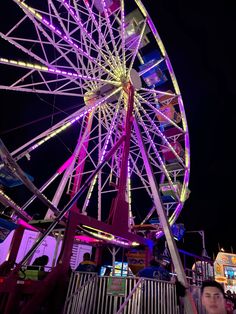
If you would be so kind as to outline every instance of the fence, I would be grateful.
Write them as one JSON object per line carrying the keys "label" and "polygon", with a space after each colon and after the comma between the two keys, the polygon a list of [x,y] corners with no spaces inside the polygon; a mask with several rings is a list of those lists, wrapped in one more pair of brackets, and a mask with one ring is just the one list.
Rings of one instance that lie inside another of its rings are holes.
{"label": "fence", "polygon": [[116,314],[140,314],[179,314],[175,286],[173,283],[155,280],[132,277],[100,277],[87,273],[79,273],[74,272],[71,278],[64,310],[64,314]]}

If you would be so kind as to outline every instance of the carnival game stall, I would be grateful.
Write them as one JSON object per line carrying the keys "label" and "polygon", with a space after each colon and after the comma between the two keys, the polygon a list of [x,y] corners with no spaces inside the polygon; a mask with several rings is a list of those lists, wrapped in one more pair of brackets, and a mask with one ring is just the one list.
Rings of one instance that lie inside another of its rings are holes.
{"label": "carnival game stall", "polygon": [[221,283],[223,283],[225,291],[231,290],[229,291],[233,292],[231,293],[236,292],[236,254],[227,253],[223,252],[219,252],[215,260],[214,265],[215,276],[215,280]]}

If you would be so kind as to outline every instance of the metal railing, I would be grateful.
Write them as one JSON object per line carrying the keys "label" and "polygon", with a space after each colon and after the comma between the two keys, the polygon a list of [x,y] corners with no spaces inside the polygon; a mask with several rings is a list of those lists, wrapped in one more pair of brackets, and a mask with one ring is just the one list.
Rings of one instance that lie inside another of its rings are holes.
{"label": "metal railing", "polygon": [[101,277],[94,275],[91,273],[83,273],[73,272],[71,278],[64,310],[64,314],[133,314],[179,314],[179,308],[177,302],[176,291],[174,283],[156,280],[133,277]]}

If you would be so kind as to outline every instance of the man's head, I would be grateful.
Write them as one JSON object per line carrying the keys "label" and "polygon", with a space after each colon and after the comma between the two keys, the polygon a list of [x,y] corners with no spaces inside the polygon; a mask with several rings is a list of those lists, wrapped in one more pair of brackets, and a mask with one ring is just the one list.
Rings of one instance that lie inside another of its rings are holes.
{"label": "man's head", "polygon": [[84,252],[83,259],[84,261],[89,260],[90,260],[90,255],[87,251],[85,254]]}
{"label": "man's head", "polygon": [[158,267],[159,265],[159,263],[154,259],[152,259],[152,261],[151,259],[149,263],[151,267]]}
{"label": "man's head", "polygon": [[42,266],[46,266],[48,264],[49,258],[47,255],[43,255],[42,254],[41,259]]}
{"label": "man's head", "polygon": [[205,307],[208,314],[226,314],[226,307],[225,303],[224,290],[220,283],[219,283],[215,281],[204,281],[201,288],[202,303],[204,307]]}

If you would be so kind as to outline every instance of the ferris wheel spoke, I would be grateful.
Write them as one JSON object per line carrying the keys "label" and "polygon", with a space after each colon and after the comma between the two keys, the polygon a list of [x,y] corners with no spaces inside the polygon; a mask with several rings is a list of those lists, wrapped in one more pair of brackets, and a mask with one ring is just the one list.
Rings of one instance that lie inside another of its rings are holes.
{"label": "ferris wheel spoke", "polygon": [[[85,27],[80,17],[80,14],[78,10],[76,11],[77,13],[76,15],[74,11],[73,11],[67,1],[63,1],[63,3],[65,7],[71,15],[78,26],[81,32],[83,38],[83,42],[85,45],[85,47],[88,41],[93,47],[94,51],[99,52],[104,61],[106,60],[108,63],[111,69],[115,70],[114,63],[114,66],[110,61],[105,54],[98,43],[99,42],[95,42],[94,38],[92,36]],[[99,36],[101,36],[99,30],[99,28],[96,28],[96,32],[98,32]],[[87,49],[87,53],[91,52],[89,51],[91,50]],[[94,17],[93,13],[91,13],[93,17]],[[87,5],[88,5],[87,1],[86,4]],[[89,18],[91,19],[91,15]],[[89,21],[85,22],[88,23],[88,22]],[[95,26],[98,27],[98,25]],[[113,60],[115,60],[114,57]]]}
{"label": "ferris wheel spoke", "polygon": [[15,202],[5,193],[0,188],[0,201],[4,206],[12,208],[16,214],[17,213],[19,216],[19,217],[28,222],[29,221],[33,218],[29,215]]}
{"label": "ferris wheel spoke", "polygon": [[140,148],[144,161],[144,163],[148,177],[149,182],[151,191],[152,191],[153,199],[154,204],[157,211],[158,216],[160,217],[161,214],[163,214],[163,207],[160,198],[160,196],[157,184],[156,179],[153,172],[148,158],[148,154],[145,146],[142,140],[142,138],[138,125],[135,120],[134,125],[138,139],[140,144]]}
{"label": "ferris wheel spoke", "polygon": [[[78,91],[78,86],[79,86],[75,80],[74,78],[75,83],[76,82],[76,86],[73,87],[69,85],[71,85],[71,81],[68,81],[68,79],[63,77],[59,79],[60,78],[51,79],[47,79],[43,76],[44,72],[42,72],[38,71],[38,75],[41,79],[42,80],[36,83],[34,80],[34,82],[28,81],[28,83],[23,84],[24,81],[26,81],[27,77],[31,76],[34,72],[34,70],[33,70],[31,71],[30,71],[25,75],[19,78],[18,80],[11,84],[11,86],[5,88],[11,90],[25,91],[34,93],[49,94],[59,95],[70,96],[77,96],[83,97],[84,93]],[[58,87],[53,90],[51,88],[55,82]],[[1,85],[0,88],[1,90]],[[38,88],[41,87],[40,89]]]}
{"label": "ferris wheel spoke", "polygon": [[168,92],[157,89],[145,88],[141,87],[139,90],[140,94],[142,91],[149,95],[150,94],[165,95],[175,97],[176,97],[180,96],[172,92]]}
{"label": "ferris wheel spoke", "polygon": [[144,35],[145,29],[147,25],[147,23],[145,19],[143,22],[143,25],[137,41],[137,43],[135,43],[135,48],[133,54],[132,52],[132,56],[128,70],[128,75],[130,75],[130,72],[133,67],[134,61],[137,56],[142,40],[142,39]]}
{"label": "ferris wheel spoke", "polygon": [[75,72],[77,72],[77,68],[76,66],[71,60],[64,52],[60,46],[56,44],[55,38],[50,37],[49,33],[46,32],[42,27],[40,23],[42,23],[54,36],[57,36],[65,41],[69,46],[74,44],[72,41],[52,24],[44,18],[34,9],[19,0],[14,0],[25,13],[32,22],[37,30],[42,34],[43,34],[48,41],[58,52],[71,67]]}
{"label": "ferris wheel spoke", "polygon": [[150,210],[148,214],[146,216],[142,221],[140,224],[141,225],[142,225],[150,219],[153,214],[156,210],[155,206],[153,206]]}
{"label": "ferris wheel spoke", "polygon": [[125,75],[126,71],[126,55],[125,38],[125,15],[124,0],[121,0],[121,32],[121,37],[122,41],[121,42],[122,56],[123,72]]}
{"label": "ferris wheel spoke", "polygon": [[[144,168],[143,171],[140,171],[139,167],[137,165],[137,159],[136,161],[130,153],[130,161],[132,166],[131,167],[130,172],[130,176],[132,176],[134,174],[139,178],[141,183],[142,183],[142,187],[141,185],[140,188],[145,189],[148,195],[151,197],[150,185],[149,184],[148,180],[148,176],[145,170]],[[134,190],[134,188],[131,188],[131,190]],[[143,172],[145,171],[145,173]]]}
{"label": "ferris wheel spoke", "polygon": [[[111,76],[111,77],[116,78],[116,76],[104,66],[98,63],[98,60],[93,58],[90,54],[87,53],[75,43],[75,41],[70,38],[70,34],[65,34],[57,28],[46,19],[34,9],[28,6],[24,3],[20,2],[20,0],[14,0],[24,11],[25,13],[35,26],[39,30],[41,34],[43,34],[48,41],[60,55],[75,72],[80,76],[81,72],[78,71],[78,67],[71,60],[64,51],[66,46],[58,43],[55,39],[58,38],[67,44],[68,49],[73,49],[73,51],[78,58],[80,58],[80,54],[86,59],[92,61],[95,66],[100,66],[103,71]],[[47,28],[48,32],[42,28],[41,23]],[[50,32],[53,36],[53,37],[49,35]],[[86,69],[85,64],[83,69]]]}
{"label": "ferris wheel spoke", "polygon": [[[51,0],[49,0],[49,3],[53,10],[55,15],[56,16],[58,21],[59,21],[60,25],[62,28],[67,37],[67,38],[71,38],[73,32],[76,32],[76,29],[73,30],[68,32],[65,26],[63,21],[62,20],[58,11],[55,6]],[[88,70],[83,61],[81,54],[76,53],[78,59],[79,60],[82,67],[82,68],[86,74],[87,75],[89,75]],[[68,15],[72,16],[72,17],[74,16],[74,12],[72,9],[68,9],[69,4],[68,6],[65,6],[68,11]],[[89,52],[88,48],[87,50],[86,48],[86,54],[90,53]],[[91,60],[88,60],[89,63],[91,63]],[[87,48],[87,45],[84,46]],[[82,31],[82,35],[83,37],[83,33]],[[94,73],[93,78],[95,75]],[[68,52],[70,52],[69,50]]]}
{"label": "ferris wheel spoke", "polygon": [[110,18],[108,14],[107,8],[107,4],[106,4],[105,0],[101,0],[101,5],[102,3],[103,10],[105,17],[105,18],[107,25],[108,31],[110,35],[110,39],[113,47],[113,51],[116,58],[115,57],[116,63],[117,63],[119,68],[123,68],[122,67],[119,54],[117,49],[117,45],[115,39],[113,31],[115,31],[114,30],[111,23]]}
{"label": "ferris wheel spoke", "polygon": [[[149,147],[149,149],[147,150],[149,154],[150,162],[153,161],[154,161],[150,152],[150,149],[151,147],[154,152],[154,156],[157,155],[157,158],[160,164],[161,169],[166,178],[170,185],[173,191],[175,191],[174,186],[174,184],[166,167],[166,166],[163,161],[162,158],[159,153],[153,141],[150,139],[152,138],[146,126],[142,123],[140,124],[142,124],[146,135],[148,140],[147,143],[149,143],[150,141],[151,140],[151,144]],[[177,199],[179,199],[179,195],[176,195]],[[157,163],[155,162],[151,163],[154,165]],[[144,143],[145,145],[145,140]],[[137,126],[136,127],[137,129]]]}
{"label": "ferris wheel spoke", "polygon": [[[103,161],[104,157],[107,151],[108,145],[112,147],[114,144],[118,139],[117,137],[113,138],[115,133],[116,133],[116,128],[121,104],[123,100],[123,94],[122,92],[113,111],[111,111],[111,108],[105,105],[103,109],[102,107],[103,115],[103,123],[102,123],[106,130],[107,130],[106,135],[102,141],[103,142],[99,141],[99,143],[103,145],[100,152],[98,152],[98,156],[100,156],[98,163],[104,162]],[[98,178],[98,174],[93,180],[86,197],[83,208],[82,207],[82,212],[85,213],[90,199],[93,192],[93,190]],[[103,191],[109,179],[108,175],[105,181],[104,179],[103,185],[101,187],[101,191]],[[123,136],[122,135],[121,133],[119,137]],[[109,114],[108,110],[110,110]],[[109,162],[108,165],[109,167]]]}
{"label": "ferris wheel spoke", "polygon": [[113,95],[121,90],[121,88],[118,88],[114,93],[114,91],[109,94],[105,97],[91,105],[87,107],[84,107],[80,109],[66,118],[61,121],[49,129],[45,131],[35,138],[25,144],[13,152],[12,151],[12,156],[19,153],[21,151],[26,148],[26,150],[20,153],[15,159],[18,160],[40,146],[72,125],[87,114],[97,107],[102,105],[106,103],[106,100],[110,98]]}
{"label": "ferris wheel spoke", "polygon": [[[107,54],[108,57],[106,59],[110,67],[113,68],[115,66],[116,69],[118,65],[116,59],[113,55],[105,37],[102,31],[99,31],[99,40],[101,43],[104,48],[105,46],[104,57]],[[90,15],[92,21],[95,26],[96,31],[97,30],[100,30],[104,23],[102,25],[101,20],[101,16],[98,17],[100,21],[98,22],[95,17],[95,15],[90,6],[89,5],[88,1],[84,1],[84,3]],[[114,66],[113,65],[114,63]]]}
{"label": "ferris wheel spoke", "polygon": [[46,61],[26,48],[18,42],[17,41],[14,37],[10,37],[0,32],[0,36],[5,40],[12,44],[14,46],[22,51],[27,55],[31,57],[35,60],[36,60],[40,63],[39,65],[35,65],[31,62],[30,62],[18,61],[5,58],[1,58],[1,63],[8,63],[12,65],[19,66],[21,66],[21,62],[25,65],[24,66],[28,65],[29,68],[41,69],[42,68],[43,69],[44,67],[49,68],[50,66],[50,64]]}
{"label": "ferris wheel spoke", "polygon": [[181,127],[166,115],[152,104],[150,101],[148,101],[143,97],[137,93],[136,94],[136,95],[140,102],[141,102],[150,107],[155,113],[160,115],[161,116],[167,121],[174,127],[180,131],[181,131],[182,134],[186,133],[185,132]]}
{"label": "ferris wheel spoke", "polygon": [[[153,121],[146,112],[144,108],[140,105],[139,104],[139,108],[144,114],[144,118],[145,116],[152,127],[154,131],[155,130],[160,138],[162,139],[162,144],[160,145],[166,144],[169,150],[175,155],[176,159],[180,162],[184,169],[185,167],[183,161],[175,150],[170,143],[166,137],[161,131],[153,122]],[[163,161],[161,157],[160,158],[159,162],[160,161],[163,167],[165,167]],[[143,116],[142,118],[140,112],[138,112],[139,117],[143,120]],[[152,138],[149,134],[149,139],[153,139]],[[144,128],[147,130],[148,134],[149,132],[147,128]],[[160,154],[156,151],[158,154],[158,155]]]}
{"label": "ferris wheel spoke", "polygon": [[[116,122],[119,109],[119,107],[118,105],[115,113],[112,119],[109,127],[109,131],[104,139],[104,143],[100,153],[98,153],[98,156],[101,156],[99,161],[98,164],[102,163],[105,155],[107,151],[108,145],[111,141],[112,147],[114,143],[113,143],[112,139],[112,134],[114,131],[115,126],[115,122]],[[98,178],[98,173],[94,178],[89,188],[84,205],[82,209],[82,213],[86,213],[86,209],[89,203],[90,198],[92,194],[93,190]],[[106,182],[103,183],[106,184]]]}
{"label": "ferris wheel spoke", "polygon": [[49,95],[68,96],[72,96],[77,97],[81,95],[78,93],[74,93],[70,92],[70,93],[54,91],[47,91],[39,89],[35,89],[34,87],[33,89],[18,87],[14,87],[10,86],[0,85],[0,90],[4,90],[15,91],[31,93],[35,93]]}
{"label": "ferris wheel spoke", "polygon": [[[139,112],[137,112],[137,115],[139,119],[140,123],[140,124],[144,130],[145,135],[146,134],[148,141],[149,143],[150,141],[150,147],[147,151],[149,154],[150,156],[150,148],[152,148],[157,157],[163,172],[170,185],[174,192],[174,185],[172,180],[167,170],[163,160],[155,145],[153,141],[149,131],[147,127],[143,122],[143,120]],[[135,120],[134,125],[135,128],[137,134],[138,131],[141,137],[141,135],[140,130],[139,130],[137,122]],[[144,143],[143,139],[142,142]],[[178,194],[177,197],[179,198]]]}
{"label": "ferris wheel spoke", "polygon": [[[60,75],[64,77],[69,80],[68,84],[75,84],[82,94],[82,90],[87,88],[83,86],[83,88],[78,80],[84,81],[101,82],[106,83],[104,84],[120,85],[120,82],[117,82],[106,79],[101,79],[98,77],[92,77],[79,75],[75,73],[69,71],[65,71],[54,68],[49,65],[49,67],[44,65],[28,63],[23,61],[18,61],[5,58],[0,58],[0,64],[4,64],[6,65],[13,66],[27,70],[29,69],[28,73],[23,75],[20,79],[18,79],[13,83],[9,86],[4,85],[0,88],[6,88],[14,90],[17,90],[15,85],[20,83],[32,74],[37,72],[41,72],[40,75],[43,73],[53,75]],[[44,82],[45,84],[50,81],[44,77],[42,81],[42,87]],[[44,89],[37,90],[37,92],[44,93],[49,89]],[[32,56],[35,57],[32,53],[28,53]],[[12,40],[7,40],[13,44]],[[21,90],[21,86],[19,86],[19,90]],[[49,92],[53,92],[52,88]],[[33,69],[36,72],[32,72]],[[19,49],[19,45],[17,44],[17,45]],[[45,61],[41,60],[43,64],[43,62]],[[76,96],[77,94],[73,94]],[[69,94],[65,93],[67,95]]]}
{"label": "ferris wheel spoke", "polygon": [[[155,167],[156,171],[155,169],[156,174],[157,172],[159,173],[163,171],[162,167],[161,166],[154,158],[150,153],[149,156],[151,162]],[[138,164],[139,159],[140,161],[141,156],[141,152],[137,149],[133,150],[130,152],[137,158],[135,159]],[[149,144],[148,139],[149,138],[143,138],[145,144]],[[138,147],[137,138],[135,138],[135,139],[135,145],[137,145]]]}

